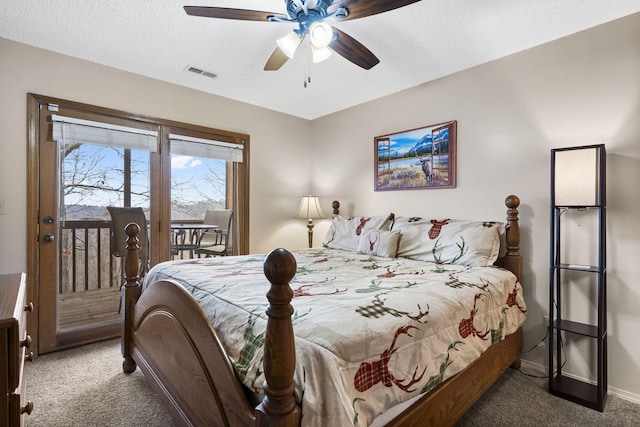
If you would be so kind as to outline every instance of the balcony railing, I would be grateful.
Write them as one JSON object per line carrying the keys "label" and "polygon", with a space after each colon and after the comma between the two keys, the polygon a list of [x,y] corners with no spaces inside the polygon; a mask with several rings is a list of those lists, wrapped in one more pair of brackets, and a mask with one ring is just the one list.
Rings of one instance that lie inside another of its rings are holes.
{"label": "balcony railing", "polygon": [[[60,248],[60,272],[58,288],[58,304],[59,328],[63,330],[86,327],[90,325],[119,321],[121,317],[119,311],[120,287],[123,283],[124,259],[112,256],[110,246],[110,220],[74,220],[64,222],[61,227]],[[187,259],[193,257],[192,239],[197,237],[192,234],[188,234],[182,229],[172,231],[171,240],[173,248],[180,249],[172,253],[172,259]],[[197,221],[188,221],[185,223],[194,223]]]}
{"label": "balcony railing", "polygon": [[[75,220],[63,222],[62,227],[60,265],[59,293],[78,292],[118,287],[122,286],[123,259],[111,256],[110,243],[110,228],[111,222],[107,220]],[[172,257],[178,259],[193,258],[193,251],[184,250],[173,253]],[[185,236],[177,236],[171,235],[171,243],[180,241]]]}
{"label": "balcony railing", "polygon": [[78,292],[116,287],[120,287],[122,283],[122,261],[118,258],[111,256],[110,245],[110,221],[98,220],[85,220],[81,221],[67,221],[62,224],[60,246],[61,244],[59,293]]}

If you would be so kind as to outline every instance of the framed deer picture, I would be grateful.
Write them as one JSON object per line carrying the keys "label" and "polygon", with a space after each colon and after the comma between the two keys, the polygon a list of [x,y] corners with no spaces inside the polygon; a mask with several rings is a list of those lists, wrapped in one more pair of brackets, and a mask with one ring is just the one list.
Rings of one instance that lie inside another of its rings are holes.
{"label": "framed deer picture", "polygon": [[456,127],[456,120],[386,135],[374,137],[375,161],[375,191],[445,188],[454,188],[456,184]]}

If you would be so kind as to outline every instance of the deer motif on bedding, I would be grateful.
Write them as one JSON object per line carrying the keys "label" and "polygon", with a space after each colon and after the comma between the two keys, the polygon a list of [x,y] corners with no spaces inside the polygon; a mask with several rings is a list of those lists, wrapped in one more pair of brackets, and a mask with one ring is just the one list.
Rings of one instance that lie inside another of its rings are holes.
{"label": "deer motif on bedding", "polygon": [[238,360],[234,364],[237,371],[242,377],[246,376],[250,366],[250,364],[257,350],[263,348],[265,341],[265,332],[256,335],[254,332],[254,328],[257,317],[250,313],[244,333],[245,344],[243,346],[240,352]]}
{"label": "deer motif on bedding", "polygon": [[417,311],[404,310],[399,308],[394,308],[387,305],[387,299],[383,300],[381,297],[385,295],[389,296],[389,292],[384,292],[375,295],[373,300],[370,304],[356,308],[356,312],[365,317],[372,318],[379,318],[387,314],[396,317],[406,317],[412,320],[422,323],[428,323],[425,319],[429,313],[429,304],[424,304],[424,309],[420,303],[415,303]]}
{"label": "deer motif on bedding", "polygon": [[518,308],[523,314],[527,314],[527,310],[523,307],[518,304],[517,299],[518,291],[517,286],[514,286],[514,288],[512,292],[508,294],[507,300],[506,303],[508,307],[512,307],[514,306]]}
{"label": "deer motif on bedding", "polygon": [[508,311],[508,307],[503,307],[501,311],[502,315],[502,317],[499,325],[497,329],[491,329],[491,345],[493,345],[501,341],[503,337],[504,324],[505,322],[506,314]]}
{"label": "deer motif on bedding", "polygon": [[324,295],[334,295],[341,294],[347,292],[347,289],[340,290],[336,288],[333,292],[319,292],[311,293],[310,290],[317,287],[321,287],[321,284],[304,284],[293,290],[293,298],[302,297],[308,297]]}
{"label": "deer motif on bedding", "polygon": [[481,277],[479,277],[481,284],[479,284],[468,282],[464,282],[459,279],[458,274],[453,273],[449,273],[450,280],[444,282],[444,284],[452,288],[460,288],[465,287],[476,288],[480,290],[484,290],[491,286],[491,282]]}
{"label": "deer motif on bedding", "polygon": [[372,293],[382,291],[388,291],[398,289],[403,289],[415,286],[417,285],[417,282],[407,282],[407,284],[398,286],[388,287],[381,286],[383,280],[371,280],[370,285],[365,288],[360,288],[355,290],[356,293]]}
{"label": "deer motif on bedding", "polygon": [[449,366],[454,362],[451,359],[451,350],[459,351],[456,346],[460,345],[460,344],[464,345],[464,342],[460,341],[456,341],[449,345],[446,358],[444,362],[440,365],[439,369],[439,373],[430,377],[425,386],[421,389],[420,393],[424,393],[432,389],[438,385],[443,381],[446,369]]}
{"label": "deer motif on bedding", "polygon": [[[450,261],[446,261],[450,264],[454,264],[464,256],[465,256],[469,248],[468,248],[464,239],[462,236],[459,237],[460,243],[455,243],[458,248],[458,252]],[[434,259],[437,264],[443,264],[442,257],[438,252],[441,248],[441,240],[439,237],[434,244],[432,248],[432,255]]]}
{"label": "deer motif on bedding", "polygon": [[360,224],[357,226],[356,231],[356,235],[360,236],[363,228],[364,228],[367,222],[370,221],[371,218],[361,218],[360,220]]}
{"label": "deer motif on bedding", "polygon": [[413,337],[410,331],[414,329],[421,330],[415,326],[407,325],[396,330],[394,337],[389,347],[382,352],[379,360],[371,362],[362,362],[354,378],[354,387],[360,392],[364,392],[381,382],[384,386],[389,387],[395,386],[406,392],[411,392],[416,390],[410,388],[420,381],[426,372],[426,366],[420,375],[417,374],[419,366],[416,366],[411,379],[405,380],[396,378],[389,370],[388,365],[392,355],[397,351],[396,344],[397,339],[402,335],[406,335],[409,337]]}
{"label": "deer motif on bedding", "polygon": [[462,338],[466,338],[469,336],[477,337],[485,341],[487,336],[491,331],[489,327],[485,332],[481,332],[476,329],[474,325],[474,319],[475,315],[478,311],[476,307],[478,300],[483,300],[487,297],[483,294],[479,293],[475,295],[473,308],[470,313],[470,318],[462,319],[459,324],[459,333]]}
{"label": "deer motif on bedding", "polygon": [[429,222],[433,225],[432,226],[429,230],[428,233],[429,238],[432,240],[436,239],[439,235],[443,226],[449,223],[450,219],[447,219],[440,221],[433,219]]}
{"label": "deer motif on bedding", "polygon": [[367,238],[367,242],[369,247],[369,252],[373,252],[376,247],[376,245],[379,241],[380,240],[380,236],[379,232],[372,232],[368,234]]}
{"label": "deer motif on bedding", "polygon": [[425,275],[425,270],[407,272],[405,273],[396,273],[396,269],[392,271],[390,267],[387,267],[387,272],[379,275],[376,277],[383,278],[391,278],[402,275]]}

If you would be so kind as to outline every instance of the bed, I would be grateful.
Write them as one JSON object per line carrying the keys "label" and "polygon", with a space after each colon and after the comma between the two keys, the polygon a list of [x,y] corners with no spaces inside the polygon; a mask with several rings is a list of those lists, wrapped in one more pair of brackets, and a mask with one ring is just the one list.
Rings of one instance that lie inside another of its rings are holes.
{"label": "bed", "polygon": [[293,252],[278,248],[269,254],[163,262],[150,270],[144,280],[139,275],[137,224],[127,225],[128,244],[123,302],[122,354],[124,371],[130,373],[139,367],[168,408],[177,425],[265,426],[376,425],[404,426],[451,425],[492,385],[509,366],[518,365],[522,344],[522,324],[527,313],[521,288],[522,260],[519,250],[518,197],[508,196],[506,222],[451,220],[393,216],[343,218],[336,212],[322,247]]}

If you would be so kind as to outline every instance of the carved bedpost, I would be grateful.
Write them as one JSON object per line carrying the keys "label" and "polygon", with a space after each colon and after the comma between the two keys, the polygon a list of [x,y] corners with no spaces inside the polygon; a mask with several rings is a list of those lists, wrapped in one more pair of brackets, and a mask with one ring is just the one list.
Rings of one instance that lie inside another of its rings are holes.
{"label": "carved bedpost", "polygon": [[131,338],[133,326],[132,309],[140,294],[140,268],[138,251],[140,250],[139,241],[137,237],[140,231],[140,227],[134,223],[130,223],[124,228],[127,235],[127,254],[125,260],[125,283],[122,287],[122,304],[123,316],[121,342],[121,351],[124,358],[123,369],[125,373],[130,373],[136,370],[136,363],[131,356]]}
{"label": "carved bedpost", "polygon": [[332,211],[333,216],[335,216],[339,215],[340,202],[336,200],[335,199],[332,203],[332,207],[333,213]]}
{"label": "carved bedpost", "polygon": [[503,262],[503,266],[514,273],[518,279],[519,282],[522,283],[522,258],[520,254],[520,233],[518,221],[518,211],[517,209],[520,204],[520,199],[514,195],[510,195],[505,200],[505,204],[507,208],[506,241],[506,246],[507,252]]}
{"label": "carved bedpost", "polygon": [[301,412],[295,401],[293,376],[295,369],[295,350],[292,320],[293,308],[290,303],[294,295],[289,283],[296,273],[297,264],[293,255],[285,249],[275,249],[267,255],[264,265],[264,272],[271,285],[267,295],[270,304],[266,311],[268,318],[265,337],[263,365],[265,376],[265,396],[261,404],[257,406],[255,411],[256,421],[255,425],[263,427],[299,427]]}

